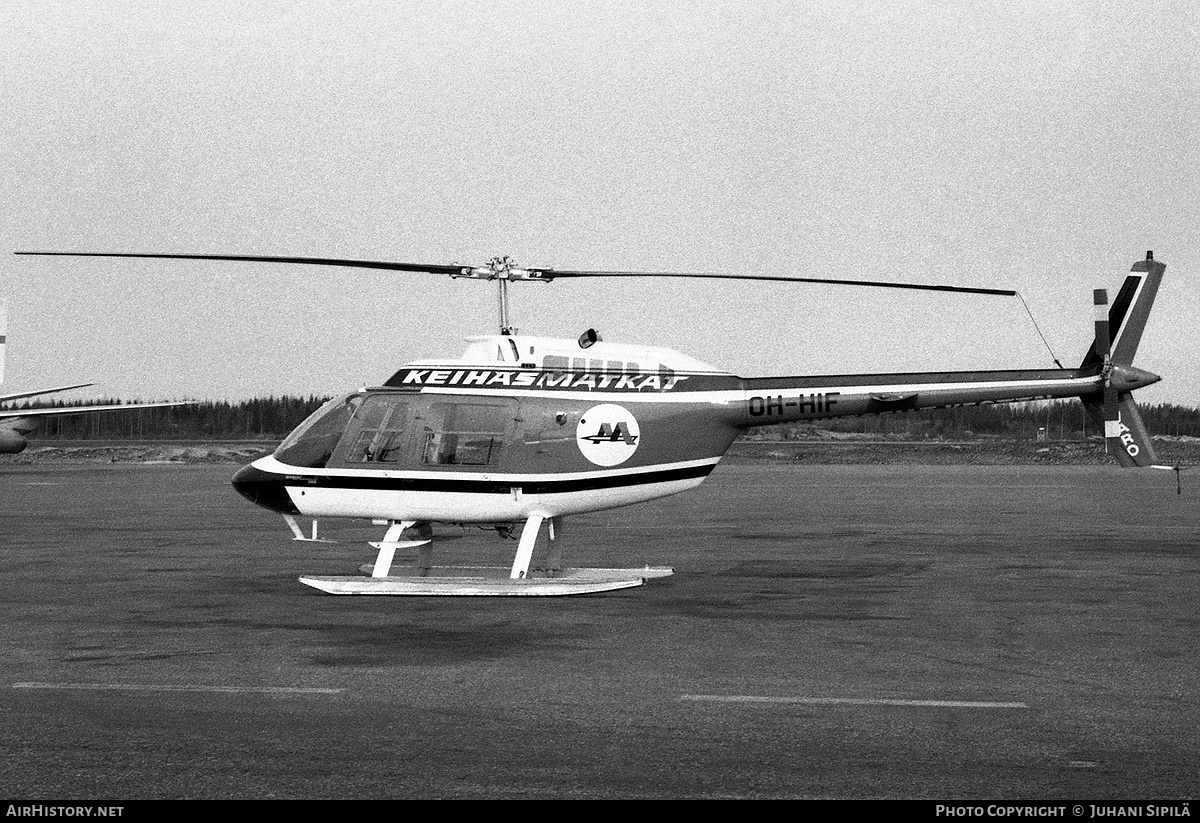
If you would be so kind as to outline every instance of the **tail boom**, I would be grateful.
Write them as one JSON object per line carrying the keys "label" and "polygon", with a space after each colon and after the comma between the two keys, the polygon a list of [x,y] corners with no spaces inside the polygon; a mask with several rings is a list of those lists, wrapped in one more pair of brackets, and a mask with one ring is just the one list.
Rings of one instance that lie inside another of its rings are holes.
{"label": "tail boom", "polygon": [[1095,369],[1063,369],[880,374],[809,377],[749,378],[743,381],[745,415],[740,425],[756,426],[807,420],[957,406],[1090,396],[1102,390],[1102,378]]}

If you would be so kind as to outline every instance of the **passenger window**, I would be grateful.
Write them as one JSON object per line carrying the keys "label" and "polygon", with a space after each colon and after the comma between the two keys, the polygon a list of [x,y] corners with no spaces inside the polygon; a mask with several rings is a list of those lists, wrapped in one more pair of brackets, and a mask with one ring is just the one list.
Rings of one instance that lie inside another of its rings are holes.
{"label": "passenger window", "polygon": [[503,446],[505,435],[514,416],[515,404],[433,403],[424,421],[421,462],[426,465],[486,466],[496,462]]}

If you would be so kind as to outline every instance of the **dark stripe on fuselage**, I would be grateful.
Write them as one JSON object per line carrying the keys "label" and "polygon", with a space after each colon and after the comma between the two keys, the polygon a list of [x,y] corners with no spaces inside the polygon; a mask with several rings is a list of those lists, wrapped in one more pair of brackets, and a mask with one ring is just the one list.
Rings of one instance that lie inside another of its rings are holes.
{"label": "dark stripe on fuselage", "polygon": [[598,490],[677,481],[707,477],[716,464],[703,464],[695,466],[655,471],[560,480],[548,479],[524,480],[480,480],[452,477],[408,477],[400,478],[360,475],[276,475],[279,482],[286,486],[300,489],[325,488],[428,492],[446,492],[508,495],[517,487],[525,494],[548,494]]}

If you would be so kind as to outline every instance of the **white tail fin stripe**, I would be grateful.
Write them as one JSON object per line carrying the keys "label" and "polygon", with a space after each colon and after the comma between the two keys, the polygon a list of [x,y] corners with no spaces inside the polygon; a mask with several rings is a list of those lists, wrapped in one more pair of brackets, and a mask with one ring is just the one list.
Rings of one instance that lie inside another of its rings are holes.
{"label": "white tail fin stripe", "polygon": [[1110,351],[1117,352],[1127,329],[1132,325],[1132,317],[1137,306],[1148,278],[1148,274],[1141,274],[1138,278],[1138,282],[1123,319],[1118,328],[1114,330],[1115,334],[1110,342]]}

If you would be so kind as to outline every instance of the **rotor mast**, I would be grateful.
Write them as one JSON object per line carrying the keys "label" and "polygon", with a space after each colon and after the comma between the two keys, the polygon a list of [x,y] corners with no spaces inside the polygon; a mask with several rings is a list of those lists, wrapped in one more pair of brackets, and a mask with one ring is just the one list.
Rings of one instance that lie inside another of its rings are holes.
{"label": "rotor mast", "polygon": [[514,334],[516,330],[509,324],[509,308],[508,279],[502,276],[498,281],[499,312],[500,322],[500,335],[510,335]]}
{"label": "rotor mast", "polygon": [[491,280],[497,281],[500,334],[508,336],[515,334],[518,329],[510,323],[509,283],[513,280],[522,280],[541,279],[540,273],[521,268],[508,256],[493,257],[485,266],[463,268],[457,273],[450,274],[454,278],[465,278]]}

